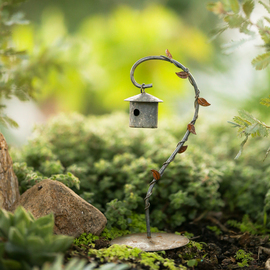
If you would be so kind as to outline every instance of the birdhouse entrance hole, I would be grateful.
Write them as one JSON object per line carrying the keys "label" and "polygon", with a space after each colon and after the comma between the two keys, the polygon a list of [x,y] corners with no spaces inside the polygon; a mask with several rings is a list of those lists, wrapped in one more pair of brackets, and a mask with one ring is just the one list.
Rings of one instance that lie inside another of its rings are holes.
{"label": "birdhouse entrance hole", "polygon": [[139,116],[140,112],[138,109],[135,109],[134,111],[134,115],[137,116]]}

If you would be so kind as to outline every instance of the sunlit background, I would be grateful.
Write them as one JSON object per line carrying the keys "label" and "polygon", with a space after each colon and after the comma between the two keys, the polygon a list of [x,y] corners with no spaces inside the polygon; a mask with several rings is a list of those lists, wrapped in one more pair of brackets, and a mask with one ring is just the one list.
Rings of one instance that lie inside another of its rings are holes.
{"label": "sunlit background", "polygon": [[[18,50],[27,50],[30,57],[29,61],[46,67],[42,77],[35,77],[34,87],[39,90],[35,101],[21,102],[16,99],[6,100],[7,108],[6,113],[20,124],[20,129],[3,129],[8,143],[19,145],[25,143],[35,123],[41,123],[60,112],[69,112],[74,111],[87,115],[93,114],[98,115],[119,111],[128,111],[129,104],[123,99],[138,94],[140,90],[131,83],[129,73],[132,66],[137,60],[145,56],[165,54],[165,49],[169,50],[174,58],[190,69],[201,91],[201,96],[211,103],[210,107],[201,109],[200,116],[209,120],[224,121],[224,125],[235,115],[238,109],[243,108],[266,118],[266,110],[259,105],[260,98],[269,96],[269,71],[255,71],[250,62],[258,53],[260,40],[242,46],[230,53],[221,45],[242,37],[237,32],[231,31],[212,42],[209,34],[218,22],[218,18],[206,9],[206,0],[171,0],[149,1],[138,0],[128,1],[116,0],[112,1],[66,0],[30,0],[19,7],[31,23],[15,27],[13,34],[14,43]],[[174,65],[161,61],[149,61],[140,65],[135,72],[135,79],[140,83],[153,83],[153,88],[146,91],[164,101],[159,108],[160,123],[174,117],[192,117],[194,94],[193,88],[187,80],[183,80],[174,75],[178,70]],[[259,9],[256,14],[260,16],[263,11]]]}

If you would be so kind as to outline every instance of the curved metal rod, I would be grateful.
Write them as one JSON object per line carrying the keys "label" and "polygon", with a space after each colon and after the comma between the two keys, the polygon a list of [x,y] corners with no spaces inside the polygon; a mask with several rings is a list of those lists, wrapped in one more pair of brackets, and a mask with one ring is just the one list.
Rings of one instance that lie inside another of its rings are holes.
{"label": "curved metal rod", "polygon": [[[166,61],[172,63],[177,67],[181,69],[185,72],[188,73],[188,77],[189,81],[194,88],[195,94],[195,100],[194,104],[195,110],[193,118],[190,123],[194,125],[198,117],[199,107],[198,99],[200,92],[198,88],[194,78],[189,71],[190,70],[177,61],[168,57],[160,55],[162,56],[150,56],[142,58],[135,63],[132,67],[130,73],[131,80],[134,85],[139,88],[148,88],[152,87],[152,84],[143,84],[141,85],[136,82],[134,78],[134,73],[137,66],[143,62],[150,60],[161,60]],[[150,205],[149,200],[152,194],[152,190],[157,182],[157,180],[153,179],[148,189],[145,199],[145,206],[147,233],[147,237],[151,239],[151,236],[149,210]],[[167,166],[172,162],[179,151],[187,140],[191,132],[187,129],[187,130],[181,141],[178,143],[176,148],[169,158],[163,164],[159,171],[161,178]]]}
{"label": "curved metal rod", "polygon": [[154,85],[150,84],[139,84],[135,81],[134,76],[135,68],[136,70],[137,66],[143,62],[150,60],[161,60],[173,63],[176,66],[186,72],[189,73],[189,72],[188,68],[184,67],[182,64],[175,60],[165,56],[160,55],[162,56],[150,56],[139,59],[132,67],[130,73],[130,77],[132,82],[136,87],[141,88],[143,87],[144,89],[146,88],[150,88]]}

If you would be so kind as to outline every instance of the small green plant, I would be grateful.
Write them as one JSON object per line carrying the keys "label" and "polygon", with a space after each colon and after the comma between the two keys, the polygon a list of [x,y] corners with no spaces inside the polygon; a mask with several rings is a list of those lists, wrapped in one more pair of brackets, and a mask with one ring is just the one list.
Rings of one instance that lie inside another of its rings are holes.
{"label": "small green plant", "polygon": [[253,254],[249,252],[250,253],[245,252],[245,251],[241,249],[237,251],[235,257],[237,260],[241,260],[241,262],[237,262],[238,266],[242,268],[242,267],[249,266],[249,264],[247,264],[255,259],[252,257],[251,257]]}
{"label": "small green plant", "polygon": [[[78,178],[74,176],[71,172],[67,172],[66,174],[53,174],[56,170],[51,170],[52,174],[46,175],[45,175],[38,171],[35,171],[33,167],[28,167],[26,163],[27,162],[14,162],[13,167],[14,171],[17,176],[19,184],[20,193],[22,193],[44,179],[48,178],[52,180],[56,180],[62,183],[71,188],[74,186],[76,189],[80,189],[80,182]],[[52,162],[48,162],[47,160],[40,166],[46,165],[51,164],[51,167],[59,167],[63,168],[59,160]]]}
{"label": "small green plant", "polygon": [[13,214],[2,209],[0,211],[0,268],[4,270],[15,269],[29,269],[34,266],[40,266],[47,261],[51,262],[60,254],[68,249],[74,239],[68,236],[60,235],[53,235],[54,222],[54,218],[52,214],[36,219],[22,207],[18,207]]}
{"label": "small green plant", "polygon": [[[207,7],[212,12],[218,15],[223,20],[223,24],[217,28],[213,30],[213,39],[228,29],[238,29],[240,33],[245,35],[246,37],[237,41],[233,41],[223,46],[227,52],[231,52],[242,45],[246,42],[254,40],[259,34],[259,36],[263,43],[262,47],[266,50],[264,53],[259,55],[252,60],[252,65],[258,70],[265,69],[270,63],[270,49],[269,28],[268,24],[270,20],[270,4],[262,1],[246,0],[242,1],[238,0],[223,0],[215,2],[209,3]],[[268,137],[270,128],[270,126],[259,120],[249,113],[243,110],[239,110],[239,115],[233,118],[234,122],[228,122],[238,129],[238,135],[245,137],[240,146],[240,149],[235,159],[239,158],[243,151],[243,148],[250,136],[253,137],[259,136],[264,137]],[[261,16],[257,21],[254,21],[252,16],[258,4],[264,7],[264,9],[269,13],[265,16]],[[270,106],[270,98],[263,98],[260,103],[268,107]],[[270,152],[270,146],[266,152],[265,159]]]}
{"label": "small green plant", "polygon": [[207,245],[207,244],[203,242],[199,242],[193,241],[191,239],[187,245],[188,248],[193,248],[194,246],[197,250],[201,251],[203,249],[203,245]]}
{"label": "small green plant", "polygon": [[268,231],[263,224],[259,224],[253,223],[250,219],[248,215],[244,215],[242,219],[242,222],[238,222],[235,220],[228,220],[227,223],[230,226],[237,228],[242,232],[249,232],[249,233],[254,235],[259,234],[264,234]]}
{"label": "small green plant", "polygon": [[108,240],[110,240],[132,233],[128,230],[123,230],[119,229],[116,227],[112,227],[109,229],[106,227],[103,231],[101,235],[103,237]]}
{"label": "small green plant", "polygon": [[197,266],[199,262],[203,261],[203,259],[207,254],[202,255],[204,251],[203,249],[203,245],[207,245],[206,243],[202,242],[196,242],[191,240],[185,247],[184,253],[183,254],[179,254],[179,257],[185,260],[187,264],[187,266],[192,267]]}
{"label": "small green plant", "polygon": [[194,234],[192,233],[188,233],[190,232],[185,231],[183,234],[178,232],[175,232],[175,234],[180,235],[182,235],[190,239],[190,238],[194,237]]}
{"label": "small green plant", "polygon": [[89,248],[93,248],[95,247],[95,243],[94,242],[99,239],[99,236],[95,236],[97,235],[82,233],[78,238],[74,239],[74,244],[84,249],[87,247]]}
{"label": "small green plant", "polygon": [[118,260],[124,261],[130,264],[136,264],[146,266],[154,270],[164,269],[177,270],[183,270],[187,269],[182,265],[176,266],[175,265],[174,261],[169,259],[165,259],[160,255],[156,252],[145,252],[138,248],[132,248],[127,246],[121,245],[114,245],[106,249],[102,249],[98,250],[92,249],[89,250],[89,256],[94,256],[100,259],[101,263],[105,260],[111,262]]}
{"label": "small green plant", "polygon": [[216,236],[220,236],[218,235],[222,234],[222,231],[216,226],[207,226],[208,229],[214,232]]}

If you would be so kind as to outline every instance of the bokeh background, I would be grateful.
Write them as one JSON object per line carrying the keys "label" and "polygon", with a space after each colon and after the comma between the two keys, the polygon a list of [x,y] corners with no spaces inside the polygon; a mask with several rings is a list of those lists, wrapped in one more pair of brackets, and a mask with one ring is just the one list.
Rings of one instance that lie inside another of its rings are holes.
{"label": "bokeh background", "polygon": [[[236,114],[238,109],[245,109],[267,121],[267,109],[259,105],[260,98],[269,96],[269,70],[257,71],[251,66],[251,61],[259,52],[260,39],[231,51],[223,45],[234,39],[240,39],[241,35],[236,31],[229,31],[213,41],[209,33],[219,22],[217,17],[207,10],[207,0],[162,0],[158,1],[144,0],[134,0],[126,1],[120,0],[102,1],[84,0],[30,0],[17,8],[24,13],[30,24],[15,26],[13,33],[13,40],[17,50],[27,50],[30,57],[29,61],[44,67],[42,77],[34,77],[34,86],[38,91],[34,101],[21,102],[15,98],[5,101],[7,105],[6,113],[20,124],[18,129],[2,129],[9,144],[20,145],[25,143],[35,124],[44,122],[50,117],[59,113],[76,111],[85,115],[98,115],[111,113],[115,111],[128,111],[128,103],[123,100],[140,92],[131,82],[129,75],[130,69],[137,60],[145,56],[165,54],[165,49],[169,50],[174,58],[190,69],[201,91],[201,96],[213,105],[201,109],[200,117],[213,121],[223,122],[230,127],[227,123]],[[194,90],[187,80],[180,79],[173,73],[180,71],[174,66],[162,61],[150,61],[140,65],[135,71],[135,79],[140,83],[153,83],[153,88],[146,91],[164,101],[159,108],[160,126],[170,119],[192,118],[193,112]],[[258,17],[262,15],[263,10],[259,9],[254,14]]]}

